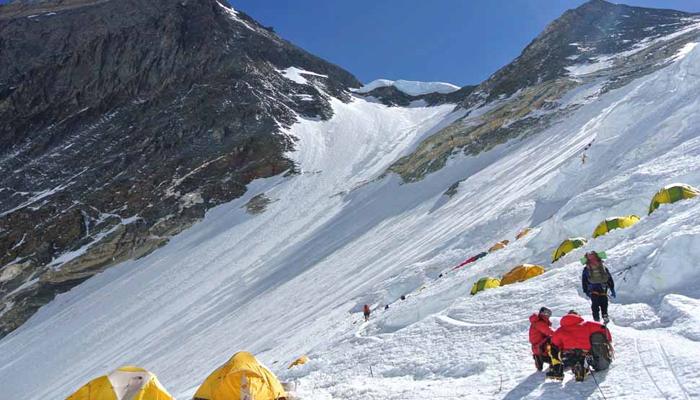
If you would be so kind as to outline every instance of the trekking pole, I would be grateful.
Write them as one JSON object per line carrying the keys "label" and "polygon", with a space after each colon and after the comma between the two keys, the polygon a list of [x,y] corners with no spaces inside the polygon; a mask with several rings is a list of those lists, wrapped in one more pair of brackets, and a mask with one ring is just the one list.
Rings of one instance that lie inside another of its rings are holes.
{"label": "trekking pole", "polygon": [[596,378],[592,368],[589,365],[589,371],[594,381],[604,400],[608,400],[607,399],[602,390]]}

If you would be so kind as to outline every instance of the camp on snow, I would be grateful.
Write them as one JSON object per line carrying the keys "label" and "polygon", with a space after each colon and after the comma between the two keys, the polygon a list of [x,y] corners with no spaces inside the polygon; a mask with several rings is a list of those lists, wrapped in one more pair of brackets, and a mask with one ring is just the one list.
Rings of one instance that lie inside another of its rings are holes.
{"label": "camp on snow", "polygon": [[532,229],[528,227],[520,231],[516,236],[516,240],[518,240],[526,236],[530,233]]}
{"label": "camp on snow", "polygon": [[67,398],[66,400],[172,400],[173,398],[159,382],[154,374],[144,369],[133,366],[124,366],[109,374],[93,379]]}
{"label": "camp on snow", "polygon": [[302,355],[302,356],[293,361],[289,366],[288,369],[290,369],[296,366],[302,365],[308,362],[308,358],[306,355]]}
{"label": "camp on snow", "polygon": [[563,241],[556,250],[552,253],[552,262],[555,262],[562,257],[577,248],[581,247],[585,245],[587,241],[585,238],[579,237],[574,238],[569,238]]}
{"label": "camp on snow", "polygon": [[543,266],[530,264],[522,264],[517,266],[503,276],[500,281],[500,286],[504,286],[506,285],[524,281],[539,275],[543,274],[545,270]]}
{"label": "camp on snow", "polygon": [[246,400],[250,399],[261,400],[274,400],[283,398],[287,396],[282,384],[272,372],[258,362],[254,355],[248,352],[237,352],[226,363],[218,368],[207,377],[195,394],[193,400]]}
{"label": "camp on snow", "polygon": [[509,240],[503,240],[499,242],[498,242],[489,248],[488,252],[491,253],[504,248],[509,244]]}
{"label": "camp on snow", "polygon": [[627,228],[632,226],[640,221],[640,217],[636,215],[627,215],[629,216],[624,216],[608,218],[601,222],[595,229],[593,233],[593,238],[598,238],[596,237],[602,236],[615,229],[620,229]]}
{"label": "camp on snow", "polygon": [[648,214],[652,213],[662,204],[666,204],[673,203],[677,201],[696,197],[700,195],[700,190],[691,186],[686,184],[677,183],[668,185],[659,190],[653,197],[650,204]]}
{"label": "camp on snow", "polygon": [[474,283],[471,289],[471,295],[474,295],[479,292],[487,289],[499,287],[500,285],[500,280],[496,278],[490,277],[485,277],[480,279]]}

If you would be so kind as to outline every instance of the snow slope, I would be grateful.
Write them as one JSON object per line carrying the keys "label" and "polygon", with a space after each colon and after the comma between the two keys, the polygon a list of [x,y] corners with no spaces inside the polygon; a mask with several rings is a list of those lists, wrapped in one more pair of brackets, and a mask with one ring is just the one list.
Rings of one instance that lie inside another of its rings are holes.
{"label": "snow slope", "polygon": [[401,80],[397,80],[377,79],[353,91],[360,93],[367,93],[379,87],[393,86],[400,91],[412,96],[416,96],[431,93],[450,93],[459,90],[460,87],[449,83],[441,82],[428,82]]}
{"label": "snow slope", "polygon": [[[476,157],[455,157],[447,167],[414,184],[400,184],[395,176],[377,179],[391,162],[416,145],[416,141],[457,117],[450,105],[431,108],[392,108],[358,99],[349,104],[333,102],[335,116],[329,121],[302,120],[287,133],[299,139],[294,157],[302,174],[256,181],[244,197],[211,210],[204,220],[147,257],[112,268],[64,294],[38,312],[29,322],[0,342],[0,383],[3,399],[61,399],[89,379],[131,362],[156,372],[164,386],[181,399],[189,399],[205,376],[239,349],[253,352],[284,379],[297,382],[297,392],[305,399],[437,399],[441,398],[500,399],[573,399],[601,397],[593,381],[544,382],[543,374],[534,371],[527,341],[528,315],[543,304],[553,308],[556,318],[572,308],[588,314],[588,304],[580,292],[578,259],[586,249],[606,250],[619,290],[611,311],[617,358],[611,369],[596,376],[608,399],[692,399],[700,396],[700,200],[690,200],[662,206],[647,218],[648,201],[658,188],[676,180],[700,187],[700,79],[700,50],[696,47],[669,67],[591,101],[545,132],[502,145]],[[603,236],[549,266],[550,253],[567,236],[590,236],[596,224],[605,217],[632,213],[645,216],[638,225]],[[468,296],[470,284],[483,275],[496,276],[523,262],[546,264],[549,272],[529,281]],[[501,239],[510,239],[526,225],[535,228],[528,236],[462,270],[451,272],[452,266]],[[251,197],[263,193],[272,200],[264,213],[252,216],[243,207]],[[361,323],[360,308],[365,302],[377,307],[369,323]],[[312,361],[289,371],[285,365],[302,353]],[[442,195],[457,180],[463,180],[453,197]],[[580,161],[583,150],[591,142],[585,165]]]}

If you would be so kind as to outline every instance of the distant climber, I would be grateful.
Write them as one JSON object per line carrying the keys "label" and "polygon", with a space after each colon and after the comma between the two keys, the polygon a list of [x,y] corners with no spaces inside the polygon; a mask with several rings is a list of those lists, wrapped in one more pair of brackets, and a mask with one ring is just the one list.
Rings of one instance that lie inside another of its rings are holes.
{"label": "distant climber", "polygon": [[591,250],[591,252],[586,253],[582,261],[585,265],[582,274],[582,288],[584,292],[591,300],[591,308],[594,321],[600,321],[601,313],[605,324],[609,323],[608,308],[608,291],[612,299],[616,297],[614,282],[612,276],[608,270],[603,264],[601,254]]}
{"label": "distant climber", "polygon": [[551,339],[550,354],[552,365],[546,377],[558,380],[563,379],[564,369],[569,367],[574,373],[576,381],[584,381],[587,371],[587,365],[598,371],[608,369],[613,356],[612,337],[606,326],[598,322],[586,321],[572,309],[571,311],[560,320],[561,327],[554,332]]}
{"label": "distant climber", "polygon": [[365,321],[368,321],[370,316],[371,311],[369,305],[365,304],[363,308],[363,312]]}
{"label": "distant climber", "polygon": [[388,310],[389,308],[389,304],[386,304],[384,308],[384,310]]}
{"label": "distant climber", "polygon": [[401,300],[405,300],[406,298],[406,296],[405,295],[401,295],[400,298]]}
{"label": "distant climber", "polygon": [[551,310],[546,307],[541,307],[537,314],[532,314],[529,319],[531,324],[529,330],[529,340],[531,344],[533,357],[537,371],[542,371],[544,363],[552,364],[547,351],[547,347],[554,332],[551,328],[552,323],[549,318],[551,317]]}
{"label": "distant climber", "polygon": [[587,158],[585,151],[582,155],[581,159],[582,163],[582,164],[586,164],[585,163],[587,159]]}

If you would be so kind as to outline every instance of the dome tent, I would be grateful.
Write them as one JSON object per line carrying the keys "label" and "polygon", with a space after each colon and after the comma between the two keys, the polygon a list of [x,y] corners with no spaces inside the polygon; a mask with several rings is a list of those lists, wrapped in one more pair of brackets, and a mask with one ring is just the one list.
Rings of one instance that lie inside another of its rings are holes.
{"label": "dome tent", "polygon": [[144,369],[133,366],[124,366],[109,374],[96,378],[89,382],[72,394],[65,400],[172,400],[173,398],[159,382],[154,374]]}
{"label": "dome tent", "polygon": [[500,286],[500,280],[496,278],[489,277],[485,277],[480,279],[474,283],[471,289],[471,295],[474,295],[479,292],[488,289],[498,287]]}
{"label": "dome tent", "polygon": [[302,365],[308,362],[309,359],[308,358],[306,355],[302,355],[302,356],[293,361],[289,366],[288,369],[290,369],[296,366]]}
{"label": "dome tent", "polygon": [[269,370],[258,362],[254,355],[248,352],[238,352],[223,365],[209,375],[195,393],[193,400],[242,400],[246,399],[265,400],[274,400],[286,397],[286,393],[277,377]]}
{"label": "dome tent", "polygon": [[601,222],[595,229],[593,233],[593,238],[598,238],[596,237],[602,236],[615,229],[622,229],[627,228],[639,222],[641,218],[636,215],[630,215],[626,216],[608,218]]}
{"label": "dome tent", "polygon": [[500,281],[500,285],[503,286],[514,283],[521,282],[542,274],[546,271],[543,266],[530,264],[522,264],[517,266],[503,276]]}
{"label": "dome tent", "polygon": [[499,242],[498,242],[489,248],[488,252],[491,253],[504,248],[509,244],[509,240],[503,240]]}
{"label": "dome tent", "polygon": [[700,190],[689,185],[679,183],[675,183],[666,186],[659,190],[653,197],[650,204],[648,214],[652,213],[662,204],[666,204],[673,203],[677,201],[696,197],[700,195]]}
{"label": "dome tent", "polygon": [[556,250],[552,253],[552,262],[555,262],[562,257],[577,248],[581,247],[585,245],[587,241],[585,238],[579,237],[574,238],[569,238],[563,241]]}
{"label": "dome tent", "polygon": [[525,228],[516,234],[516,240],[518,240],[524,237],[529,234],[532,230],[531,228],[527,227]]}

